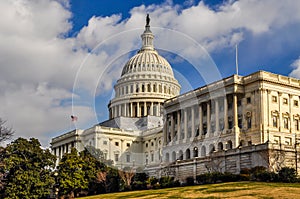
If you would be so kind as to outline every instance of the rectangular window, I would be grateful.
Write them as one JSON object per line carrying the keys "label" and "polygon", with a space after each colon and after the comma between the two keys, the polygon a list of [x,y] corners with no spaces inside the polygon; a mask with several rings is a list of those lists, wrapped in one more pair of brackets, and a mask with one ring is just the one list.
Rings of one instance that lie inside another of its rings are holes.
{"label": "rectangular window", "polygon": [[228,128],[231,129],[233,128],[233,123],[232,119],[230,120],[228,120]]}
{"label": "rectangular window", "polygon": [[247,123],[248,129],[250,129],[252,125],[251,118],[252,117],[248,117],[247,119]]}
{"label": "rectangular window", "polygon": [[115,146],[119,146],[119,142],[115,142]]}
{"label": "rectangular window", "polygon": [[215,124],[213,121],[211,124],[211,131],[212,133],[215,132],[216,129]]}
{"label": "rectangular window", "polygon": [[103,154],[105,161],[107,158],[107,152],[104,152]]}
{"label": "rectangular window", "polygon": [[277,96],[272,96],[272,102],[273,102],[277,103]]}
{"label": "rectangular window", "polygon": [[128,153],[126,156],[126,162],[130,162],[130,155]]}
{"label": "rectangular window", "polygon": [[294,100],[294,106],[298,107],[298,100]]}
{"label": "rectangular window", "polygon": [[247,104],[250,104],[251,102],[251,98],[249,96],[247,99]]}
{"label": "rectangular window", "polygon": [[277,145],[279,145],[281,142],[280,136],[274,136],[274,143]]}
{"label": "rectangular window", "polygon": [[219,107],[219,112],[223,112],[224,111],[224,107],[225,106],[221,105]]}
{"label": "rectangular window", "polygon": [[288,118],[286,117],[283,118],[284,128],[287,129],[289,128],[288,122]]}
{"label": "rectangular window", "polygon": [[190,138],[191,136],[191,127],[189,127],[188,130],[187,134],[187,138]]}
{"label": "rectangular window", "polygon": [[241,128],[242,128],[242,115],[238,115],[238,127]]}
{"label": "rectangular window", "polygon": [[207,114],[207,110],[205,108],[203,111],[203,116],[206,116]]}
{"label": "rectangular window", "polygon": [[223,131],[224,129],[224,121],[225,120],[221,119],[219,121],[219,129]]}
{"label": "rectangular window", "polygon": [[118,162],[119,160],[119,154],[115,154],[115,161]]}
{"label": "rectangular window", "polygon": [[154,159],[154,154],[152,152],[151,156],[151,160],[153,163]]}
{"label": "rectangular window", "polygon": [[287,105],[288,103],[288,99],[286,98],[283,99],[283,104]]}
{"label": "rectangular window", "polygon": [[292,139],[287,137],[285,139],[285,145],[291,146],[292,144]]}
{"label": "rectangular window", "polygon": [[295,130],[299,131],[299,120],[297,119],[295,119]]}
{"label": "rectangular window", "polygon": [[278,117],[277,116],[273,116],[272,121],[273,119],[273,127],[276,127],[277,129],[278,125]]}
{"label": "rectangular window", "polygon": [[146,155],[145,162],[147,165],[148,163],[148,155]]}
{"label": "rectangular window", "polygon": [[107,140],[103,141],[103,145],[107,145],[107,141],[105,141]]}
{"label": "rectangular window", "polygon": [[238,100],[237,102],[237,106],[241,106],[242,102],[241,104],[241,100]]}
{"label": "rectangular window", "polygon": [[203,132],[203,134],[204,136],[207,132],[207,123],[203,123],[203,130],[202,128]]}
{"label": "rectangular window", "polygon": [[130,147],[130,143],[127,143],[126,146],[129,147]]}

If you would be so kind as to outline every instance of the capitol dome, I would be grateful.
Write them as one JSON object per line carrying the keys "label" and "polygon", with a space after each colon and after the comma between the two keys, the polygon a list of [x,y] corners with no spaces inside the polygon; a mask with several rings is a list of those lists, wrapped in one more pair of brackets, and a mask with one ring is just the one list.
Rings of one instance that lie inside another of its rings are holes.
{"label": "capitol dome", "polygon": [[141,36],[142,38],[142,48],[127,62],[123,68],[120,79],[119,79],[114,87],[115,91],[115,97],[110,102],[108,106],[109,107],[110,119],[122,116],[127,117],[142,117],[150,115],[157,116],[161,116],[164,101],[180,94],[180,86],[178,82],[174,77],[173,70],[167,60],[158,54],[153,45],[154,36],[150,29],[150,24],[149,26],[150,19],[148,15],[147,16],[145,30]]}

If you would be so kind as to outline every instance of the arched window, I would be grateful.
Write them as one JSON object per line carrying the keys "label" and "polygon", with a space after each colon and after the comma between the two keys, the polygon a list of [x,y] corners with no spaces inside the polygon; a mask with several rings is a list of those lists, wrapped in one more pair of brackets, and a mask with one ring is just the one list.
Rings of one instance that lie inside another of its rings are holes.
{"label": "arched window", "polygon": [[224,143],[220,142],[218,144],[218,151],[222,151],[223,149],[223,144]]}
{"label": "arched window", "polygon": [[169,153],[166,153],[165,161],[168,162],[169,162]]}
{"label": "arched window", "polygon": [[201,156],[204,157],[206,156],[206,150],[205,146],[202,146],[201,149]]}
{"label": "arched window", "polygon": [[174,150],[172,153],[172,161],[176,161],[176,152]]}
{"label": "arched window", "polygon": [[240,146],[246,146],[246,144],[245,140],[241,140],[240,142]]}
{"label": "arched window", "polygon": [[153,86],[153,92],[157,92],[155,83]]}
{"label": "arched window", "polygon": [[133,93],[133,85],[130,85],[130,93]]}
{"label": "arched window", "polygon": [[142,86],[142,92],[145,92],[145,87],[143,83]]}
{"label": "arched window", "polygon": [[151,92],[151,87],[149,83],[147,86],[147,92]]}
{"label": "arched window", "polygon": [[196,157],[198,157],[198,149],[199,148],[195,147],[193,149],[193,155],[194,159]]}
{"label": "arched window", "polygon": [[184,151],[180,150],[178,155],[179,155],[178,159],[181,160],[183,160],[183,152]]}
{"label": "arched window", "polygon": [[186,152],[186,160],[190,159],[190,149],[187,149]]}
{"label": "arched window", "polygon": [[233,148],[232,143],[232,141],[230,140],[228,141],[227,142],[227,149],[232,149]]}
{"label": "arched window", "polygon": [[212,144],[210,144],[209,147],[209,153],[211,153],[215,151],[215,146]]}

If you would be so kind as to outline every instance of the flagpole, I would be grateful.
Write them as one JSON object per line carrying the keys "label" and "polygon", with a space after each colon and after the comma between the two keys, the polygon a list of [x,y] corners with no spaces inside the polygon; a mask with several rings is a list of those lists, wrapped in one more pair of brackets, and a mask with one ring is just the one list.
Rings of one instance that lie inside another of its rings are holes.
{"label": "flagpole", "polygon": [[71,119],[69,122],[69,131],[73,130],[72,129],[72,123],[73,123]]}
{"label": "flagpole", "polygon": [[236,49],[236,73],[238,76],[238,44],[236,44],[235,49],[236,47],[235,51]]}

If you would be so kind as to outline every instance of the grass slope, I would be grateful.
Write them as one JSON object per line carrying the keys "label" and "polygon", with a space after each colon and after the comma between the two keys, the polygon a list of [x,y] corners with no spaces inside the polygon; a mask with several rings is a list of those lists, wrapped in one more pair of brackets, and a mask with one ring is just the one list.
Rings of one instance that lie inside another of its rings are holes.
{"label": "grass slope", "polygon": [[153,190],[137,191],[126,192],[107,194],[102,194],[100,195],[81,198],[82,199],[133,199],[137,198],[142,199],[149,199],[156,198],[160,199],[167,198],[180,198],[184,199],[191,198],[196,198],[198,199],[203,198],[207,199],[224,198],[245,198],[249,199],[256,198],[265,199],[278,198],[295,199],[300,198],[300,183],[291,184],[285,183],[274,183],[252,182],[233,182],[231,183],[224,183],[218,184],[202,185],[182,187],[162,189]]}

